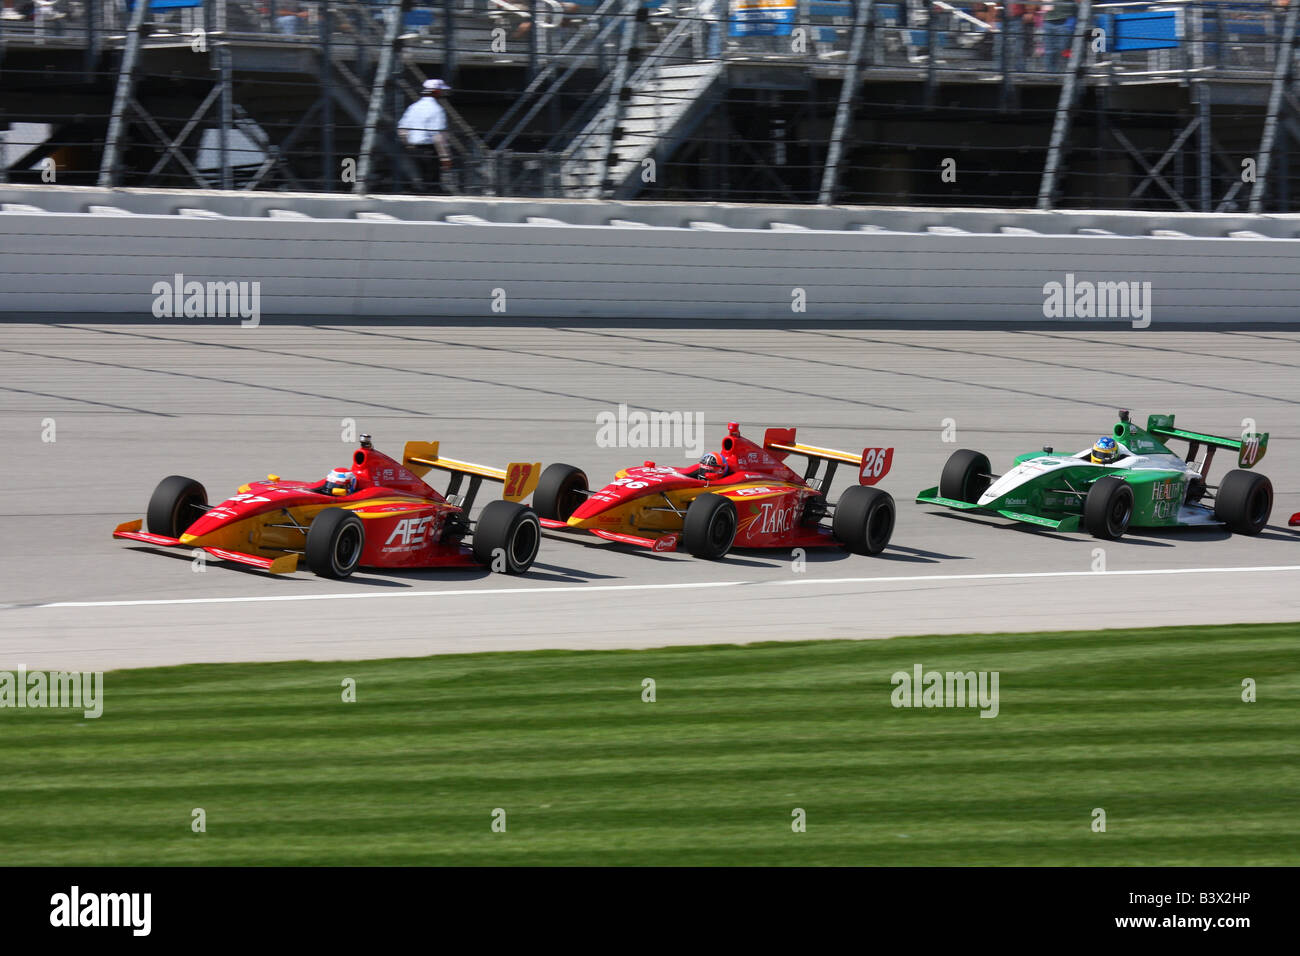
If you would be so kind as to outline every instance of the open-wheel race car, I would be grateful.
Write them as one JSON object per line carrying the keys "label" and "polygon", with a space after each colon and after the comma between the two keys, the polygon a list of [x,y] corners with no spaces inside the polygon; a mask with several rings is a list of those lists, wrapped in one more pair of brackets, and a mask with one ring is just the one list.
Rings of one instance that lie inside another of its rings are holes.
{"label": "open-wheel race car", "polygon": [[[1064,532],[1084,530],[1101,539],[1118,539],[1131,527],[1226,526],[1236,534],[1255,535],[1267,525],[1273,504],[1273,489],[1268,477],[1250,471],[1265,455],[1269,434],[1246,434],[1239,440],[1175,428],[1173,414],[1149,415],[1145,430],[1130,421],[1129,411],[1121,409],[1110,434],[1101,436],[1092,448],[1068,455],[1056,454],[1051,447],[1017,456],[1010,471],[1000,475],[992,474],[987,456],[967,448],[953,453],[944,467],[939,486],[921,491],[916,502],[991,514]],[[1218,449],[1235,452],[1239,468],[1228,471],[1216,486],[1207,482],[1211,464]],[[1188,454],[1182,458],[1163,443],[1175,439],[1188,442]]]}
{"label": "open-wheel race car", "polygon": [[[401,463],[374,449],[369,435],[363,435],[349,465],[336,468],[322,481],[288,481],[275,475],[241,486],[236,494],[216,505],[209,505],[206,490],[197,480],[181,476],[165,477],[155,489],[147,510],[147,533],[138,519],[118,526],[113,537],[161,546],[199,549],[214,557],[278,574],[296,571],[300,556],[317,575],[343,579],[359,568],[450,568],[486,566],[492,570],[521,575],[531,567],[540,546],[541,530],[536,513],[519,502],[535,489],[541,463],[513,463],[501,469],[440,457],[438,442],[406,442]],[[503,498],[489,502],[471,527],[470,513],[483,480],[503,483]],[[445,495],[427,484],[422,478],[434,468],[452,474]],[[467,478],[466,494],[459,493]]]}
{"label": "open-wheel race car", "polygon": [[[795,428],[768,428],[760,446],[741,435],[737,423],[730,423],[718,453],[705,455],[698,464],[678,468],[649,462],[619,471],[612,483],[591,491],[586,474],[576,466],[555,463],[542,473],[532,502],[544,528],[588,532],[611,541],[667,552],[682,548],[699,558],[718,559],[733,548],[782,548],[840,546],[861,554],[877,554],[888,545],[895,522],[895,500],[886,492],[873,486],[887,473],[892,462],[893,448],[869,448],[861,455],[795,443]],[[857,483],[847,488],[833,505],[826,498],[839,465],[852,465]],[[802,476],[784,463],[791,454],[808,460]]]}

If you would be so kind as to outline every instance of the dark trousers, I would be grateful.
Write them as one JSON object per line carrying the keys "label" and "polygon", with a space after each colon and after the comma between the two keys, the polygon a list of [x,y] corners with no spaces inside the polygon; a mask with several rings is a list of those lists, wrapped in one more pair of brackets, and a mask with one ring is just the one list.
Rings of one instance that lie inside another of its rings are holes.
{"label": "dark trousers", "polygon": [[418,171],[418,180],[412,184],[412,191],[420,193],[443,193],[442,170],[440,159],[435,144],[420,144],[418,145],[405,145],[404,150]]}

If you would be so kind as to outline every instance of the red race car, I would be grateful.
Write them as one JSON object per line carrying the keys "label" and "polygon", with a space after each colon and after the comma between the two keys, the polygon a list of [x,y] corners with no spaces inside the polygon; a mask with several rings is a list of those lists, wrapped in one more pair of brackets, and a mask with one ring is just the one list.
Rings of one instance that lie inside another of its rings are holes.
{"label": "red race car", "polygon": [[[768,428],[761,446],[742,436],[736,423],[730,423],[719,453],[705,455],[698,464],[684,467],[660,466],[651,461],[619,472],[613,482],[596,491],[590,491],[586,474],[575,466],[553,463],[542,474],[532,501],[544,528],[586,531],[605,539],[663,552],[677,550],[680,545],[697,557],[720,559],[732,548],[780,548],[841,546],[860,554],[878,554],[889,542],[895,522],[895,500],[886,492],[872,486],[886,475],[892,463],[893,448],[868,448],[860,455],[795,443],[795,428]],[[840,464],[853,466],[858,483],[846,489],[834,505],[825,497]],[[803,476],[787,467],[784,460],[792,454],[808,459]],[[821,523],[828,514],[833,516],[829,527]],[[827,465],[824,475],[817,476],[823,462]]]}
{"label": "red race car", "polygon": [[[500,469],[440,457],[438,442],[407,442],[401,463],[374,449],[369,435],[363,435],[349,465],[334,469],[323,481],[290,481],[275,475],[242,486],[233,497],[210,507],[206,491],[198,481],[180,476],[168,476],[156,487],[147,510],[148,532],[141,531],[142,520],[120,524],[112,536],[154,545],[200,549],[211,556],[279,574],[296,570],[300,555],[315,574],[344,579],[359,568],[481,567],[518,575],[527,571],[537,555],[542,534],[536,513],[518,502],[536,487],[541,463],[514,463]],[[483,479],[504,484],[503,499],[487,503],[472,530],[469,515]],[[452,473],[445,496],[422,480],[432,468]],[[458,494],[465,478],[470,481],[465,495]],[[462,542],[472,534],[472,548]]]}

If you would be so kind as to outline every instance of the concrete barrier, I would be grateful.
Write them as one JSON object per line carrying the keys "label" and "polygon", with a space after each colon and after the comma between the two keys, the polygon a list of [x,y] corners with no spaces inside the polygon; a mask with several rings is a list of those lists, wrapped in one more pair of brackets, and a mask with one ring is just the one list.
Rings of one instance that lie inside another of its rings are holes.
{"label": "concrete barrier", "polygon": [[1300,216],[1146,216],[1135,213],[1042,213],[999,210],[895,209],[474,200],[92,189],[71,187],[0,187],[0,314],[11,319],[149,320],[175,297],[157,290],[185,283],[256,283],[261,317],[527,320],[656,319],[805,321],[1079,321],[1157,323],[1300,322]]}

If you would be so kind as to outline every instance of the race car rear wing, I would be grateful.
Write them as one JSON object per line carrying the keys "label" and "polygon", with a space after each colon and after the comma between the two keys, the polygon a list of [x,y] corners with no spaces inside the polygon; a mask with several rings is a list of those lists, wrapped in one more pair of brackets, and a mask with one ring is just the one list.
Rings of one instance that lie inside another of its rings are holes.
{"label": "race car rear wing", "polygon": [[468,511],[484,479],[503,484],[503,499],[518,502],[533,492],[540,477],[541,463],[511,462],[503,469],[439,456],[439,442],[410,441],[405,444],[403,452],[403,464],[422,478],[432,469],[446,471],[453,475],[445,496],[459,495],[463,478],[468,477],[471,484],[460,505]]}
{"label": "race car rear wing", "polygon": [[1208,450],[1202,469],[1202,478],[1206,476],[1215,449],[1222,448],[1237,451],[1239,468],[1250,469],[1263,458],[1267,449],[1269,433],[1245,433],[1240,440],[1194,432],[1174,427],[1175,416],[1171,414],[1149,415],[1146,431],[1161,438],[1181,439],[1189,442],[1188,462],[1195,461],[1203,444]]}
{"label": "race car rear wing", "polygon": [[764,432],[763,449],[776,453],[783,460],[786,455],[793,454],[805,457],[809,461],[804,478],[810,483],[817,481],[817,473],[822,462],[826,462],[828,467],[818,486],[824,491],[830,488],[838,464],[854,465],[858,470],[858,483],[864,485],[874,485],[888,473],[892,464],[893,448],[867,448],[859,455],[833,449],[801,444],[795,441],[796,433],[795,428],[769,428]]}

